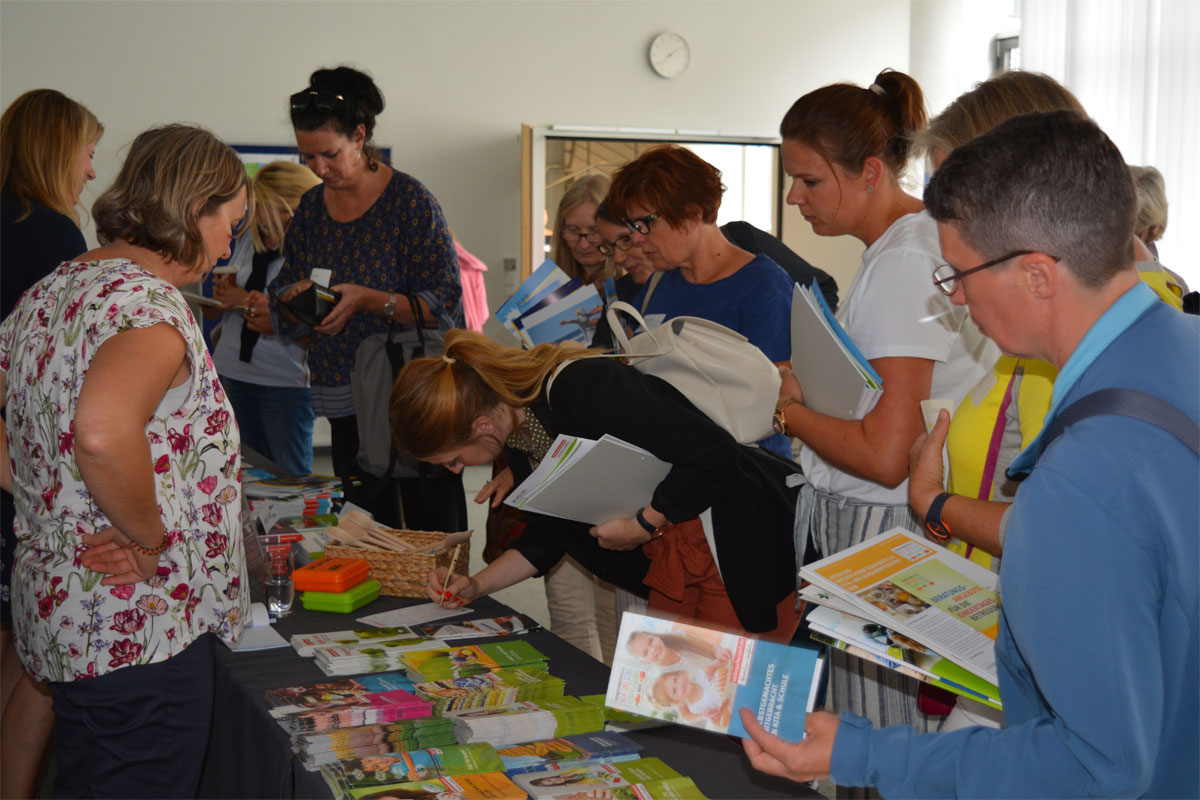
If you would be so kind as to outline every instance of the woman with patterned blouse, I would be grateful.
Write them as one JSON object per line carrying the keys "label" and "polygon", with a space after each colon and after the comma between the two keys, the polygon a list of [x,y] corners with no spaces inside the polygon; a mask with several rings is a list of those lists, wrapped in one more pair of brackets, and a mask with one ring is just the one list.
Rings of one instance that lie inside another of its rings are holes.
{"label": "woman with patterned blouse", "polygon": [[101,247],[63,263],[26,293],[0,328],[0,399],[7,411],[7,426],[0,422],[0,484],[15,495],[17,547],[14,574],[13,621],[21,660],[32,676],[49,682],[54,701],[56,775],[55,796],[158,797],[195,796],[212,716],[214,635],[232,642],[240,635],[249,600],[242,589],[245,566],[241,541],[238,431],[198,326],[177,287],[200,281],[223,255],[249,212],[246,173],[234,151],[203,129],[171,124],[137,136],[117,179],[92,208]]}
{"label": "woman with patterned blouse", "polygon": [[[384,97],[369,76],[348,67],[314,71],[307,88],[290,97],[291,116],[299,152],[323,183],[306,193],[297,209],[284,246],[285,265],[271,285],[272,294],[288,300],[317,281],[342,295],[330,313],[315,327],[300,326],[278,314],[278,302],[271,308],[277,331],[296,337],[308,336],[312,399],[315,413],[330,419],[333,465],[338,475],[357,474],[358,429],[350,376],[358,346],[370,335],[387,331],[392,323],[411,326],[416,320],[405,293],[416,298],[428,326],[444,330],[464,327],[461,284],[453,240],[437,200],[419,181],[384,164],[371,141],[376,116],[384,109]],[[458,530],[465,522],[465,501],[460,477],[443,471],[398,480],[406,527],[433,530]],[[402,524],[394,493],[366,506],[385,524]]]}

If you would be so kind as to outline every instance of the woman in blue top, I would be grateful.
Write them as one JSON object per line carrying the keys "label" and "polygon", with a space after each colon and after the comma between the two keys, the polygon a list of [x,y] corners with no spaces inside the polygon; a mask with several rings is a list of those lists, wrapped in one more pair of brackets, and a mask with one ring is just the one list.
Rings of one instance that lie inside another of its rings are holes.
{"label": "woman in blue top", "polygon": [[[716,223],[723,190],[720,171],[683,147],[669,145],[651,149],[615,172],[606,203],[608,214],[625,222],[633,243],[654,269],[664,273],[642,313],[650,327],[677,316],[694,316],[717,322],[741,334],[776,363],[790,361],[791,278],[768,256],[751,254],[728,241]],[[790,442],[779,433],[761,442],[778,454],[791,458]],[[641,308],[641,293],[632,304]]]}
{"label": "woman in blue top", "polygon": [[[277,329],[290,336],[308,336],[312,400],[315,413],[330,419],[334,469],[340,476],[357,474],[358,432],[350,376],[358,346],[371,334],[386,332],[392,322],[411,326],[416,320],[404,294],[415,296],[428,325],[444,330],[464,326],[461,286],[454,243],[438,202],[419,181],[386,165],[371,142],[376,116],[385,108],[382,93],[368,75],[347,67],[314,71],[307,87],[290,97],[291,116],[300,155],[324,183],[303,195],[284,245],[285,265],[270,287],[287,301],[315,281],[341,293],[341,298],[319,325],[308,329],[277,318],[277,304],[271,310]],[[397,480],[403,517],[393,490],[366,505],[382,523],[434,530],[457,530],[465,521],[465,503],[460,476],[444,472]]]}

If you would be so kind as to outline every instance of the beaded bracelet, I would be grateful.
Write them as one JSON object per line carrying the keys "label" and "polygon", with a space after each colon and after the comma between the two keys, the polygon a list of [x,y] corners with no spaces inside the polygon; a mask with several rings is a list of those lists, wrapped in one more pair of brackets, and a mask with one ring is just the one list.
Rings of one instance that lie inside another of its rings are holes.
{"label": "beaded bracelet", "polygon": [[169,544],[169,538],[164,534],[162,542],[157,546],[153,548],[148,548],[141,545],[135,541],[130,536],[131,542],[131,549],[142,555],[149,556],[159,555],[166,550]]}

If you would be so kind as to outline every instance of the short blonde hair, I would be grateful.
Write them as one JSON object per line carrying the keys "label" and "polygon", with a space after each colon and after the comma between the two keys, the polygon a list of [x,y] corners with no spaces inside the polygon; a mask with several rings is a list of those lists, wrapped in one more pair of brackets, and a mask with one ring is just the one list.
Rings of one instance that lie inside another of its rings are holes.
{"label": "short blonde hair", "polygon": [[973,89],[961,95],[929,122],[929,126],[914,134],[913,141],[916,150],[930,156],[938,152],[944,156],[1010,118],[1029,113],[1062,110],[1072,110],[1086,117],[1085,109],[1070,91],[1052,78],[1039,72],[1009,71],[977,84]]}
{"label": "short blonde hair", "polygon": [[104,129],[94,114],[81,104],[52,89],[36,89],[24,93],[7,108],[0,119],[0,184],[4,193],[15,196],[23,205],[22,220],[29,215],[35,202],[79,222],[77,207],[78,197],[73,178],[73,163],[79,147],[99,141]]}
{"label": "short blonde hair", "polygon": [[261,167],[254,176],[251,182],[256,208],[256,224],[251,226],[251,233],[256,251],[262,252],[268,249],[264,241],[264,233],[281,247],[286,230],[281,218],[283,211],[294,213],[302,197],[308,190],[321,183],[321,179],[306,166],[291,161],[274,161]]}
{"label": "short blonde hair", "polygon": [[1129,166],[1137,196],[1137,214],[1134,234],[1146,244],[1154,243],[1162,237],[1168,222],[1168,205],[1165,188],[1165,184],[1162,174],[1153,166]]}
{"label": "short blonde hair", "polygon": [[[594,202],[598,207],[604,200],[610,186],[610,178],[602,173],[582,176],[570,185],[561,199],[556,212],[551,255],[554,262],[571,278],[583,278],[583,269],[576,260],[562,234],[565,226],[565,218],[572,210],[588,201]],[[597,279],[602,279],[612,276],[611,260],[605,259],[603,270]]]}
{"label": "short blonde hair", "polygon": [[[177,263],[188,265],[196,263],[203,253],[203,242],[198,223],[198,217],[213,214],[220,206],[234,198],[249,181],[244,165],[234,151],[206,129],[179,123],[152,128],[136,137],[115,181],[95,202],[92,211],[99,241],[104,245],[119,239],[154,251]],[[254,196],[248,192],[246,213],[241,226],[254,217]]]}

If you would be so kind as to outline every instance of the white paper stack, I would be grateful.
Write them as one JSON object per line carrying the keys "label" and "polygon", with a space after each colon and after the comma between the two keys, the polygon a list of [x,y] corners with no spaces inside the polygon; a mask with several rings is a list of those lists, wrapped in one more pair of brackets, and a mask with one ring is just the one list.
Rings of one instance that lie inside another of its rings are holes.
{"label": "white paper stack", "polygon": [[320,646],[314,648],[312,652],[316,665],[327,675],[346,675],[381,672],[400,669],[404,666],[402,659],[406,652],[447,647],[444,642],[430,637],[409,636],[401,638],[362,642],[350,645]]}
{"label": "white paper stack", "polygon": [[639,509],[649,504],[656,486],[664,479],[671,467],[647,451],[607,434],[597,441],[560,433],[535,471],[505,498],[505,504],[530,512],[592,524],[599,524],[618,518],[632,518]]}

